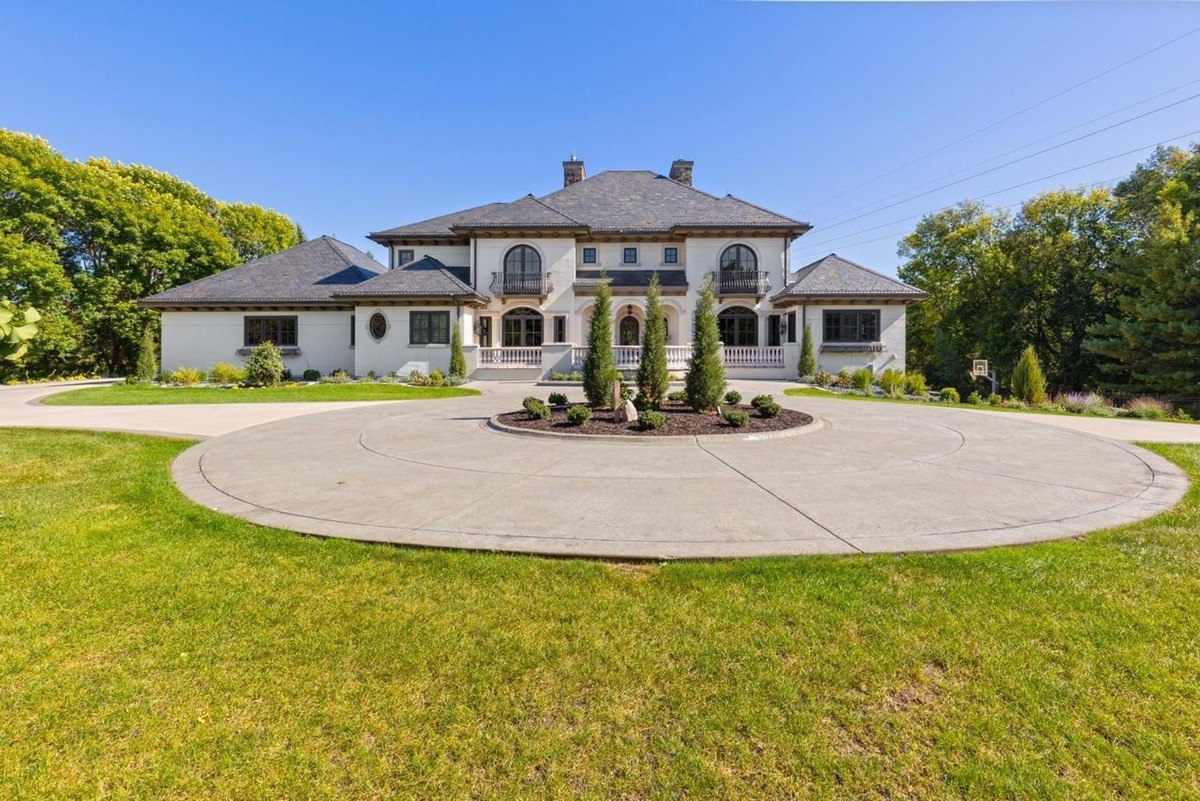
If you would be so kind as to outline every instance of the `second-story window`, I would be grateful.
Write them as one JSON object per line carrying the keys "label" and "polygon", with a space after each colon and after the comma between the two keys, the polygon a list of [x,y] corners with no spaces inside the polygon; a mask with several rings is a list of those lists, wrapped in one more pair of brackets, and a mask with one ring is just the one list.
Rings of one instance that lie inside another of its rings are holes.
{"label": "second-story window", "polygon": [[415,260],[415,252],[411,249],[402,249],[397,251],[397,267],[403,267]]}
{"label": "second-story window", "polygon": [[678,264],[678,247],[665,247],[663,254],[663,264]]}
{"label": "second-story window", "polygon": [[625,247],[623,250],[623,257],[622,264],[638,264],[638,249],[635,247]]}
{"label": "second-story window", "polygon": [[597,260],[597,249],[593,247],[585,247],[582,251],[582,260],[584,264],[595,264]]}

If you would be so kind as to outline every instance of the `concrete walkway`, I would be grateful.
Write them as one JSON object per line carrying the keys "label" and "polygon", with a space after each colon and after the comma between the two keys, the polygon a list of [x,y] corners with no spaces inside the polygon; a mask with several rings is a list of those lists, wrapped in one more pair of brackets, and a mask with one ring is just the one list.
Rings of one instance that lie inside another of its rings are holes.
{"label": "concrete walkway", "polygon": [[206,506],[261,523],[314,534],[407,544],[607,557],[664,558],[963,549],[1071,536],[1149,516],[1174,504],[1186,489],[1186,478],[1175,466],[1122,440],[1200,442],[1200,425],[1000,413],[966,409],[782,396],[783,383],[736,381],[745,396],[772,391],[783,404],[818,415],[825,426],[804,436],[766,442],[628,441],[558,441],[501,434],[481,425],[494,412],[517,408],[522,397],[550,391],[524,383],[482,383],[485,396],[435,401],[80,407],[39,405],[38,399],[74,385],[0,387],[0,425],[107,429],[212,438],[184,452],[173,469],[183,491]]}

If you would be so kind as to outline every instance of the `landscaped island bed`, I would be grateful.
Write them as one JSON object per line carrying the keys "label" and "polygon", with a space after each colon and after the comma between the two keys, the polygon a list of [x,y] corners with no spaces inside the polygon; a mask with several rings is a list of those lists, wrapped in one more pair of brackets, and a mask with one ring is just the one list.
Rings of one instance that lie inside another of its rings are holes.
{"label": "landscaped island bed", "polygon": [[661,409],[666,424],[656,429],[644,429],[638,423],[616,422],[614,410],[608,409],[594,409],[589,421],[582,425],[572,424],[567,417],[568,406],[552,406],[549,418],[533,418],[525,411],[508,412],[497,416],[497,421],[506,426],[534,431],[596,436],[623,436],[646,437],[710,435],[731,434],[749,434],[784,431],[813,423],[813,418],[806,413],[782,408],[776,416],[768,418],[759,416],[750,405],[723,405],[722,410],[741,410],[749,415],[748,423],[741,427],[733,427],[721,415],[697,413],[683,403],[665,402]]}
{"label": "landscaped island bed", "polygon": [[52,405],[143,405],[296,402],[379,401],[415,400],[478,395],[479,390],[463,387],[431,387],[363,382],[359,383],[292,385],[253,388],[206,386],[190,387],[118,384],[72,390],[48,396],[41,402]]}

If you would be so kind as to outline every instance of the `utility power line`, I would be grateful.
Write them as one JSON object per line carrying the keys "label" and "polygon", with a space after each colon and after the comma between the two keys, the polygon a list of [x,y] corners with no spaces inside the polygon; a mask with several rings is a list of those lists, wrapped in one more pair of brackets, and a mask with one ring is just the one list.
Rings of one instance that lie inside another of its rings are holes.
{"label": "utility power line", "polygon": [[973,174],[884,205],[825,226],[825,230],[837,227],[934,193],[992,173],[1009,166],[1020,163],[1066,146],[1092,137],[1200,97],[1200,92],[1170,103],[1054,145]]}
{"label": "utility power line", "polygon": [[816,208],[913,165],[1013,119],[1123,68],[1135,62],[1186,38],[1200,32],[1199,26],[1158,45],[1142,52],[1124,61],[1050,95],[948,143],[908,161],[841,192],[812,204],[809,208]]}

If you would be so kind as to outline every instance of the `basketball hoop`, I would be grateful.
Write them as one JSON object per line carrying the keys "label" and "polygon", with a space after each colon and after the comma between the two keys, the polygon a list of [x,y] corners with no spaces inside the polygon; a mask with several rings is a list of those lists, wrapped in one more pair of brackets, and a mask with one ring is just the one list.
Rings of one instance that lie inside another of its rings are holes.
{"label": "basketball hoop", "polygon": [[984,359],[977,359],[972,362],[970,374],[974,377],[989,377],[989,371],[988,360]]}

